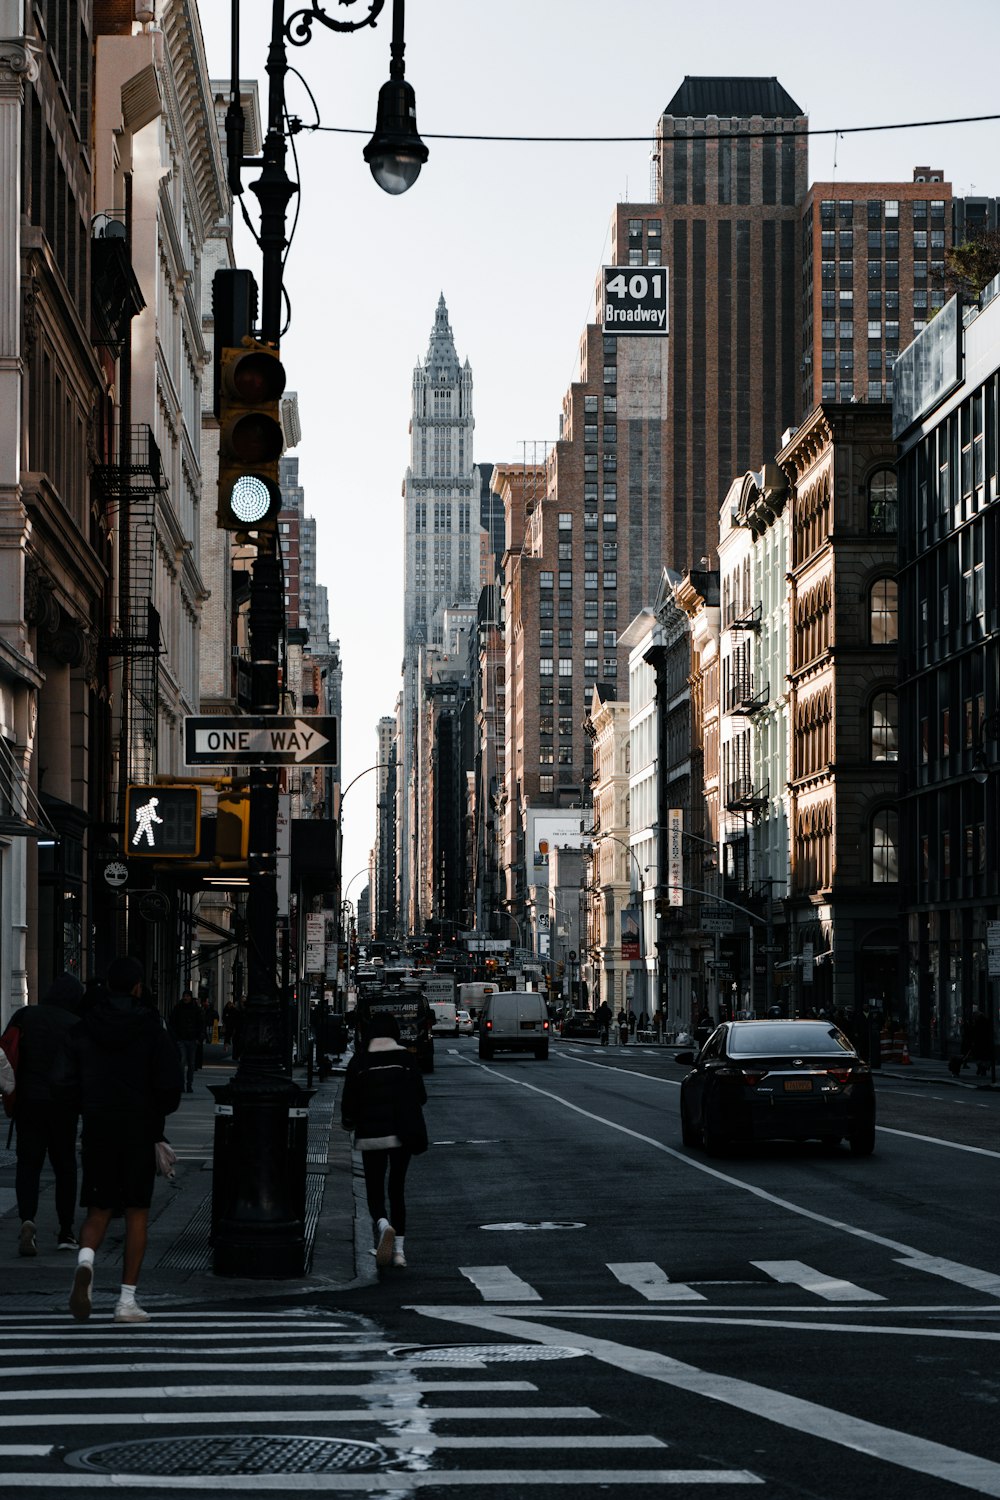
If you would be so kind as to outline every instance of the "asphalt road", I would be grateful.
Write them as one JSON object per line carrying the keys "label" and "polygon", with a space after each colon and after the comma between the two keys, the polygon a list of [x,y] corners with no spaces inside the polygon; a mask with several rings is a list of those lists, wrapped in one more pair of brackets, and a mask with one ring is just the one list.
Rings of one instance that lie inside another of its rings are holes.
{"label": "asphalt road", "polygon": [[[262,1298],[162,1316],[147,1330],[88,1329],[86,1352],[64,1318],[5,1317],[0,1355],[9,1493],[107,1488],[109,1466],[133,1494],[464,1493],[495,1497],[648,1492],[813,1497],[1000,1495],[1000,1260],[996,1200],[1000,1095],[880,1079],[877,1154],[862,1160],[817,1146],[771,1146],[712,1159],[680,1145],[677,1110],[680,1069],[665,1052],[554,1043],[549,1062],[503,1057],[482,1065],[472,1040],[439,1043],[427,1114],[432,1149],[411,1166],[406,1270],[387,1270],[342,1296]],[[11,1449],[31,1447],[33,1430],[52,1448],[54,1402],[67,1425],[57,1434],[65,1478],[56,1486]]]}

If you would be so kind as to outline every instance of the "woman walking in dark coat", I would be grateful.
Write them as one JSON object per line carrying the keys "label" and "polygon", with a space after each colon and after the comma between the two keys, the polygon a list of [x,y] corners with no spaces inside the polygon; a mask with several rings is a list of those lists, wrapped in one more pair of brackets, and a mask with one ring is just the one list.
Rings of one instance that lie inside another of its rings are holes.
{"label": "woman walking in dark coat", "polygon": [[[341,1112],[343,1128],[355,1131],[355,1147],[362,1152],[367,1201],[372,1220],[376,1265],[406,1267],[404,1239],[406,1227],[405,1180],[411,1156],[426,1150],[427,1138],[421,1107],[426,1101],[426,1092],[416,1059],[399,1044],[399,1029],[394,1016],[375,1014],[366,1032],[364,1050],[353,1055],[347,1068],[342,1095]],[[387,1218],[385,1204],[387,1170],[389,1214]]]}

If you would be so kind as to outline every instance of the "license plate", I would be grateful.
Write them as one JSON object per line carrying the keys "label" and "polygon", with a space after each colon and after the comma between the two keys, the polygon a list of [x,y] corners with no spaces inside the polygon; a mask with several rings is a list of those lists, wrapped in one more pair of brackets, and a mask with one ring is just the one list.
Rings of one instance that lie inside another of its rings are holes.
{"label": "license plate", "polygon": [[812,1092],[812,1082],[808,1079],[792,1079],[784,1081],[784,1090],[787,1092]]}
{"label": "license plate", "polygon": [[534,1029],[536,1024],[535,1021],[523,1021],[520,1023],[521,1029]]}

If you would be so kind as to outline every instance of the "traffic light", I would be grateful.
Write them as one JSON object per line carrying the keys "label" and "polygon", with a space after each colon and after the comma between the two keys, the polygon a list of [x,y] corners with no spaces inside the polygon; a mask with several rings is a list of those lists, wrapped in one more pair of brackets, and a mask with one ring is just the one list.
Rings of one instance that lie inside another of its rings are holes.
{"label": "traffic light", "polygon": [[222,348],[219,375],[219,411],[220,433],[217,521],[221,529],[245,531],[275,530],[281,503],[279,464],[285,442],[280,419],[280,401],[287,379],[277,351],[266,344],[245,337],[240,347]]}
{"label": "traffic light", "polygon": [[220,794],[218,798],[215,846],[215,856],[221,860],[239,862],[248,859],[250,802],[248,791]]}
{"label": "traffic light", "polygon": [[126,852],[129,857],[162,858],[196,858],[200,851],[200,788],[191,786],[166,786],[154,785],[129,785],[126,792]]}

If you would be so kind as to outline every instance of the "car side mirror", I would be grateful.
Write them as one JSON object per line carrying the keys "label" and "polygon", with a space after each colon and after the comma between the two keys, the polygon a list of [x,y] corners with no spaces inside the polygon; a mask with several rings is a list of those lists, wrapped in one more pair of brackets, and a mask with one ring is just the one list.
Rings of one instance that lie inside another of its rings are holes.
{"label": "car side mirror", "polygon": [[693,1065],[695,1060],[695,1054],[691,1051],[685,1051],[674,1055],[676,1063],[688,1065]]}

